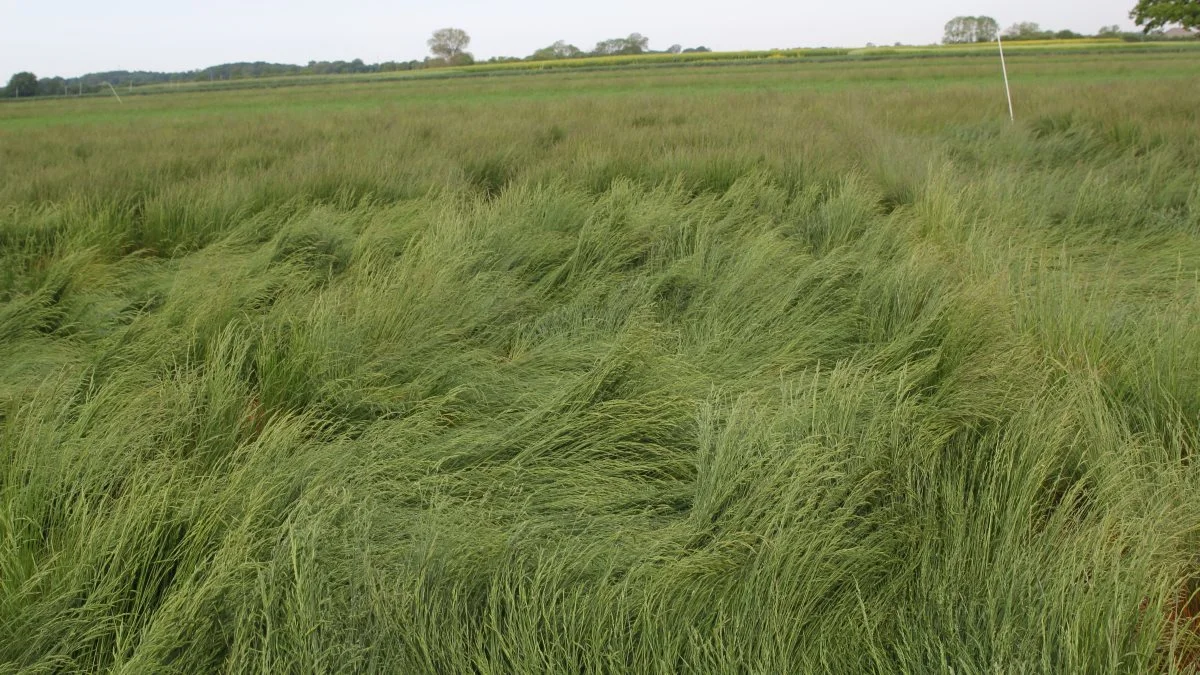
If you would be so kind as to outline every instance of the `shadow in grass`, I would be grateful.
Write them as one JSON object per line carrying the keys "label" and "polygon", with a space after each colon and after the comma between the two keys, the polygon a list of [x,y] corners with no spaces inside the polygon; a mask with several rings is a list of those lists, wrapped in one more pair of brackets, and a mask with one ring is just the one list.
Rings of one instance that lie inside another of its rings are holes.
{"label": "shadow in grass", "polygon": [[463,166],[463,170],[466,181],[476,190],[489,200],[494,199],[500,195],[503,191],[515,178],[518,172],[513,160],[505,156],[493,156],[467,161]]}

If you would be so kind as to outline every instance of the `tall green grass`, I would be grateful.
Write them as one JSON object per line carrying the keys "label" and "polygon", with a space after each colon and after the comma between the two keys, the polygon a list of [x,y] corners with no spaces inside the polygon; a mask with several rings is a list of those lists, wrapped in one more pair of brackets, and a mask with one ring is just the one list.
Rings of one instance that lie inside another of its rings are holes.
{"label": "tall green grass", "polygon": [[[1200,92],[1148,76],[1106,81],[1112,63],[1046,62],[1022,87],[1022,121],[1009,126],[994,82],[961,81],[959,65],[929,66],[922,87],[789,88],[776,69],[690,76],[669,93],[638,75],[546,80],[562,92],[518,88],[506,99],[479,82],[441,82],[443,100],[404,102],[425,83],[318,92],[346,106],[306,109],[307,93],[254,92],[138,99],[135,122],[90,117],[79,102],[37,109],[81,120],[0,130],[0,670],[30,672],[1119,672],[1189,668],[1200,640],[1185,598],[1197,589],[1200,386]],[[878,66],[842,65],[851,81]]]}

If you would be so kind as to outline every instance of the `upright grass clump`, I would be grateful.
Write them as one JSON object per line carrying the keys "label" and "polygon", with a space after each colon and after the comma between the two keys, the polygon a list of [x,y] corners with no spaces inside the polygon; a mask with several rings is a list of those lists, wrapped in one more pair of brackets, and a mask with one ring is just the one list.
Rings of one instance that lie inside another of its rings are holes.
{"label": "upright grass clump", "polygon": [[996,93],[994,64],[971,58],[608,71],[139,96],[116,109],[95,98],[0,105],[0,670],[28,672],[1182,672],[1200,662],[1196,604],[1200,409],[1198,92],[1176,85],[1198,72],[1188,54],[1016,57],[1026,116],[1009,126]]}

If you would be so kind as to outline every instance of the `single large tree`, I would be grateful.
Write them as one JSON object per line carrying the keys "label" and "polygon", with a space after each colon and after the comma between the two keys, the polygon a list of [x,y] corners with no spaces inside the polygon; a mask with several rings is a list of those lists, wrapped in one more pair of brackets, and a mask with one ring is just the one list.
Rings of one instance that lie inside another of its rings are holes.
{"label": "single large tree", "polygon": [[13,75],[10,79],[6,89],[7,95],[13,97],[21,97],[34,96],[37,92],[38,80],[34,73],[30,72],[20,72]]}
{"label": "single large tree", "polygon": [[1000,26],[996,19],[986,16],[975,17],[976,27],[975,42],[990,42],[995,40],[1000,31]]}
{"label": "single large tree", "polygon": [[639,33],[631,33],[626,39],[626,41],[628,48],[631,53],[639,54],[649,50],[649,39]]}
{"label": "single large tree", "polygon": [[971,42],[970,36],[971,28],[968,27],[968,21],[969,17],[961,16],[954,18],[947,22],[944,28],[943,44],[955,44]]}
{"label": "single large tree", "polygon": [[433,55],[444,60],[449,63],[460,60],[470,42],[470,37],[464,30],[455,28],[444,28],[436,31],[428,41],[428,45]]}
{"label": "single large tree", "polygon": [[1143,27],[1146,32],[1176,24],[1185,28],[1200,28],[1200,0],[1139,0],[1138,4],[1132,11],[1130,15],[1137,25]]}

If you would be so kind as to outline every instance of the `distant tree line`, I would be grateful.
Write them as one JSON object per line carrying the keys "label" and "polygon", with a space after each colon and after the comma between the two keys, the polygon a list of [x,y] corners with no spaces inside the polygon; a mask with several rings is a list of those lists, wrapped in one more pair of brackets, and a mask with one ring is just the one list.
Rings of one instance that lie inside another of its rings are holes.
{"label": "distant tree line", "polygon": [[665,53],[674,54],[712,52],[708,47],[700,46],[686,49],[676,44],[661,52],[655,52],[649,48],[649,39],[639,33],[633,33],[626,37],[599,41],[591,51],[586,51],[560,40],[549,46],[538,50],[523,59],[513,58],[508,60],[516,60],[538,61],[602,56]]}
{"label": "distant tree line", "polygon": [[178,83],[218,81],[293,75],[313,75],[386,72],[414,70],[431,67],[431,59],[402,62],[392,61],[367,65],[360,58],[349,61],[311,61],[306,65],[253,62],[228,63],[197,70],[174,72],[132,71],[111,71],[92,73],[72,78],[55,77],[37,78],[33,73],[25,72],[14,75],[4,91],[6,97],[17,97],[59,95],[74,95],[107,92],[110,85],[122,92],[130,87]]}
{"label": "distant tree line", "polygon": [[[1164,23],[1153,24],[1151,19],[1147,19],[1143,22],[1148,24],[1146,32],[1125,32],[1117,25],[1104,26],[1094,35],[1081,34],[1070,30],[1054,30],[1044,29],[1036,22],[1018,22],[1001,31],[996,20],[986,16],[960,16],[948,21],[944,28],[943,44],[960,44],[995,41],[998,34],[1008,41],[1084,39],[1094,37],[1120,38],[1129,41],[1140,41],[1170,39],[1159,29]],[[1184,4],[1191,3],[1200,8],[1200,0],[1181,0]],[[1153,2],[1156,0],[1143,0],[1143,2]]]}

